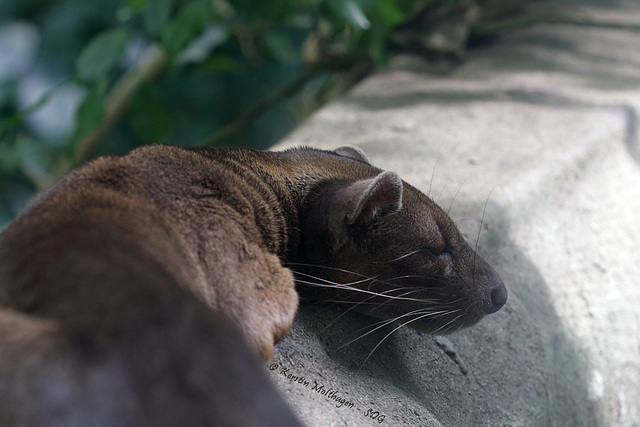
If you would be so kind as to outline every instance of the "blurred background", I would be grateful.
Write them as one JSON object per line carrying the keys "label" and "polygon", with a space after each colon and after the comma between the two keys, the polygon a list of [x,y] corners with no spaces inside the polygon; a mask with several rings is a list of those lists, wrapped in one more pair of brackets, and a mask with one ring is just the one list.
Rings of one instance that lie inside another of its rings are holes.
{"label": "blurred background", "polygon": [[270,147],[324,103],[338,96],[400,51],[431,57],[442,72],[463,60],[469,49],[513,28],[529,24],[544,17],[527,11],[528,0],[392,0],[91,0],[0,0],[0,229],[6,225],[33,196],[73,168],[98,155],[123,154],[141,144],[155,143],[188,146],[242,146],[262,149]]}

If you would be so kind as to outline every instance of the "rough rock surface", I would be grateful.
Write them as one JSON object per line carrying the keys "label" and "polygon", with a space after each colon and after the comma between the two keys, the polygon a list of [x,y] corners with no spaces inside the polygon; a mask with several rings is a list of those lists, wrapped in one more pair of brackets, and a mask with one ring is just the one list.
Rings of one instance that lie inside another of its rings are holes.
{"label": "rough rock surface", "polygon": [[[510,292],[508,305],[476,326],[447,337],[429,337],[411,330],[386,327],[362,337],[372,319],[325,304],[302,307],[293,330],[277,348],[273,361],[266,364],[275,382],[306,424],[313,426],[343,425],[478,426],[640,426],[640,152],[637,111],[640,107],[640,32],[557,24],[535,26],[509,35],[476,52],[451,74],[444,76],[430,74],[422,62],[398,57],[388,69],[366,80],[345,98],[324,108],[279,147],[302,144],[326,148],[352,143],[366,150],[375,165],[399,172],[404,179],[425,191],[444,207],[503,278]],[[640,23],[640,4],[636,1],[580,1],[577,13],[605,19]]]}

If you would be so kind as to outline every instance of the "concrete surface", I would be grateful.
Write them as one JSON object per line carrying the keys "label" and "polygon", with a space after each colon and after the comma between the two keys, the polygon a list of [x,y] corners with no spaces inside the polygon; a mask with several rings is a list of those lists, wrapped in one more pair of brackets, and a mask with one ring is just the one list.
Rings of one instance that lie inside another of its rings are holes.
{"label": "concrete surface", "polygon": [[[303,144],[326,148],[352,143],[366,150],[375,165],[399,172],[404,179],[424,190],[449,211],[474,245],[479,233],[478,250],[500,272],[511,293],[507,306],[476,326],[447,337],[429,337],[404,328],[383,339],[394,329],[386,328],[339,348],[361,335],[371,320],[327,305],[303,306],[295,325],[267,366],[276,383],[307,425],[476,426],[640,426],[640,176],[637,111],[640,107],[640,32],[564,25],[540,25],[510,34],[473,53],[464,64],[446,76],[432,75],[420,60],[397,57],[388,69],[369,78],[343,99],[324,108],[279,146]],[[640,24],[639,2],[581,1],[576,13]]]}

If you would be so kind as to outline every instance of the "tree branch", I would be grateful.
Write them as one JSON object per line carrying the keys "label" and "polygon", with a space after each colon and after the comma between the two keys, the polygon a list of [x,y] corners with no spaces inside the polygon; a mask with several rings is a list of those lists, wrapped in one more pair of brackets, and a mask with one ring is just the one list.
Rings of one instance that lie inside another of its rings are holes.
{"label": "tree branch", "polygon": [[167,55],[163,48],[153,43],[144,52],[139,62],[116,82],[105,102],[105,111],[101,121],[91,132],[83,137],[77,144],[71,159],[66,158],[57,165],[54,178],[58,177],[85,161],[89,155],[105,137],[108,132],[126,111],[132,98],[142,84],[153,79],[164,67],[167,61]]}
{"label": "tree branch", "polygon": [[272,91],[246,111],[242,113],[232,121],[207,138],[197,146],[202,147],[211,147],[220,145],[223,141],[240,132],[265,112],[282,99],[291,96],[297,92],[308,82],[322,72],[333,72],[346,69],[353,66],[359,62],[368,61],[368,57],[365,52],[353,52],[351,53],[327,58],[311,65],[300,75],[283,86]]}
{"label": "tree branch", "polygon": [[211,147],[219,145],[228,138],[238,133],[246,127],[274,105],[281,100],[294,94],[300,90],[306,83],[320,73],[320,68],[313,67],[306,70],[297,77],[283,86],[271,92],[251,107],[236,118],[199,144],[198,147]]}

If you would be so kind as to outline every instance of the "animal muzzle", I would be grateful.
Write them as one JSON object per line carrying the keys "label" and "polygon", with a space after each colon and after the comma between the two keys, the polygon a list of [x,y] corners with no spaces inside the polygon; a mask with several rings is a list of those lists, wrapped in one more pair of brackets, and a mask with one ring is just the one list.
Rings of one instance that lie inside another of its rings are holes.
{"label": "animal muzzle", "polygon": [[508,298],[508,293],[505,285],[497,272],[479,257],[476,261],[474,279],[477,288],[481,289],[482,294],[481,298],[485,314],[491,314],[496,312],[504,306]]}
{"label": "animal muzzle", "polygon": [[508,293],[504,284],[500,284],[491,289],[490,295],[490,299],[491,303],[487,308],[486,313],[490,314],[494,313],[504,306],[506,302],[508,297]]}

